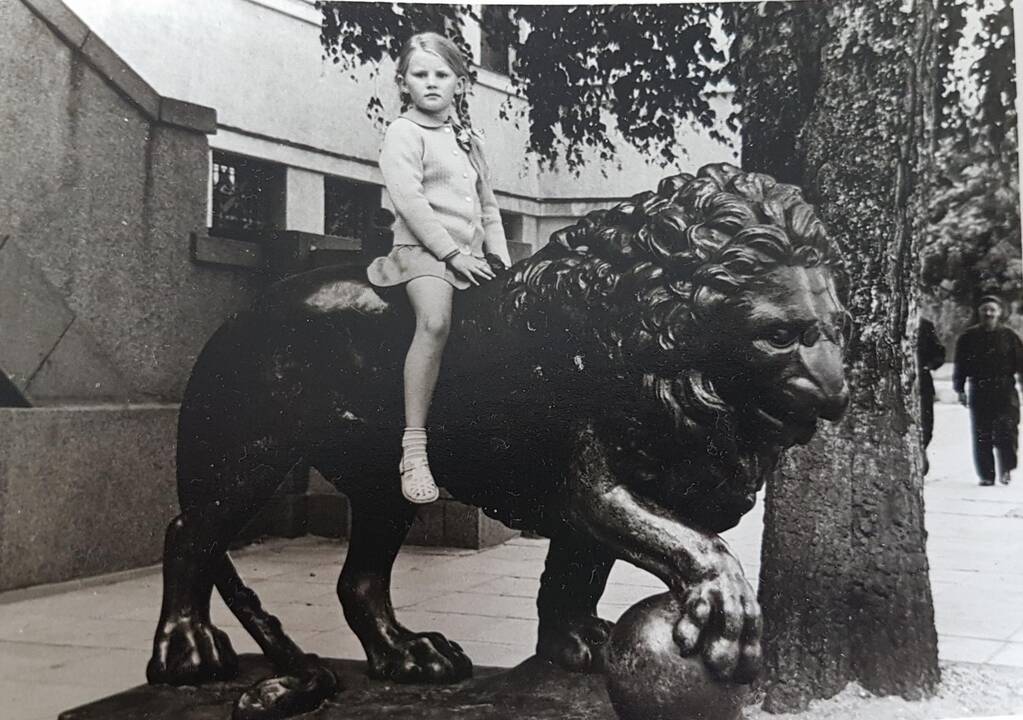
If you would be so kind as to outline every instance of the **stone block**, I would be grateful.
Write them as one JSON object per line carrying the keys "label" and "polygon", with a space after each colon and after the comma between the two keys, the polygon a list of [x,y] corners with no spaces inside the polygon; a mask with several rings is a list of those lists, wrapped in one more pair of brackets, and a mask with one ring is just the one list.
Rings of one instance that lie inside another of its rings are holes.
{"label": "stone block", "polygon": [[336,488],[315,468],[310,467],[308,478],[308,489],[311,494],[326,494],[328,495],[337,493]]}
{"label": "stone block", "polygon": [[479,517],[478,542],[477,548],[491,547],[505,542],[522,534],[519,531],[511,529],[506,526],[502,523],[479,511]]}
{"label": "stone block", "polygon": [[445,506],[448,501],[438,500],[439,501],[418,507],[416,518],[406,538],[406,544],[432,546],[443,546],[445,542]]}
{"label": "stone block", "polygon": [[177,405],[135,405],[67,408],[0,409],[0,591],[112,572],[159,562],[166,525],[178,512],[174,466],[174,445]]}
{"label": "stone block", "polygon": [[164,97],[160,99],[159,118],[162,122],[206,134],[215,134],[217,130],[217,114],[215,109],[209,107],[172,98]]}
{"label": "stone block", "polygon": [[442,544],[446,546],[479,549],[499,544],[519,535],[518,531],[511,530],[499,522],[488,517],[478,508],[464,504],[454,500],[448,500],[445,505],[445,517],[444,540]]}
{"label": "stone block", "polygon": [[121,59],[119,55],[95,34],[90,34],[81,47],[81,51],[91,65],[116,88],[144,112],[149,119],[158,119],[160,115],[160,97],[150,85],[136,72]]}
{"label": "stone block", "polygon": [[480,509],[459,502],[442,495],[441,499],[431,504],[422,506],[418,509],[416,521],[411,528],[406,540],[408,544],[478,549],[499,544],[519,535],[518,531],[511,530],[499,522],[485,516]]}
{"label": "stone block", "polygon": [[0,240],[0,369],[14,386],[24,391],[32,377],[72,323],[74,316],[58,292],[41,273],[32,260],[19,249],[13,239]]}
{"label": "stone block", "polygon": [[261,247],[255,243],[223,238],[208,236],[204,234],[192,233],[191,238],[191,254],[194,262],[207,264],[240,267],[256,270],[263,268],[263,252]]}
{"label": "stone block", "polygon": [[[361,239],[329,235],[322,235],[310,247],[310,267],[321,267],[329,265],[366,265],[373,256],[368,254]],[[389,252],[389,247],[380,255]]]}
{"label": "stone block", "polygon": [[307,522],[307,533],[317,536],[340,539],[348,537],[350,530],[350,504],[348,498],[342,494],[314,468],[311,468],[308,475]]}
{"label": "stone block", "polygon": [[106,357],[84,325],[83,321],[76,319],[68,328],[27,386],[26,393],[34,405],[54,403],[58,401],[104,401],[108,402],[127,401],[132,397],[131,389],[113,363]]}
{"label": "stone block", "polygon": [[479,519],[482,514],[478,509],[453,500],[445,501],[445,523],[443,540],[441,544],[464,548],[479,548]]}

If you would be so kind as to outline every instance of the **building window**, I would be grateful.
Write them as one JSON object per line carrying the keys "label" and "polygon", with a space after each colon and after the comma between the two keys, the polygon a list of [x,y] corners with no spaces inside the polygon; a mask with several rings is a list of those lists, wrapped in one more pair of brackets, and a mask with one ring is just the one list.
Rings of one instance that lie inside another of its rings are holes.
{"label": "building window", "polygon": [[491,71],[507,75],[510,69],[510,44],[507,39],[515,29],[512,23],[507,6],[489,5],[482,5],[481,52],[480,66]]}
{"label": "building window", "polygon": [[381,191],[379,186],[357,182],[334,176],[326,176],[324,182],[324,234],[365,240],[372,225],[374,217],[381,205]]}
{"label": "building window", "polygon": [[212,220],[210,234],[219,237],[258,242],[267,238],[279,223],[283,210],[285,168],[273,163],[214,150],[212,157]]}

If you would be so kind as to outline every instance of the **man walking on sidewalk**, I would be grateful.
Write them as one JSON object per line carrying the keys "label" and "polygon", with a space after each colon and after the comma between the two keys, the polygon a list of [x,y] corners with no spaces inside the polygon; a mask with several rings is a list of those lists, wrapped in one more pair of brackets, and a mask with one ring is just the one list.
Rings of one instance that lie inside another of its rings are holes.
{"label": "man walking on sidewalk", "polygon": [[[994,485],[996,473],[994,450],[998,453],[1000,483],[1007,484],[1011,481],[1011,472],[1017,465],[1018,429],[1020,417],[1020,404],[1015,375],[1023,373],[1023,343],[1012,330],[1000,324],[1003,308],[1001,299],[988,295],[981,298],[978,305],[979,323],[967,329],[957,340],[955,355],[954,386],[961,404],[970,408],[971,414],[975,466],[982,486]],[[965,391],[969,379],[969,396]]]}

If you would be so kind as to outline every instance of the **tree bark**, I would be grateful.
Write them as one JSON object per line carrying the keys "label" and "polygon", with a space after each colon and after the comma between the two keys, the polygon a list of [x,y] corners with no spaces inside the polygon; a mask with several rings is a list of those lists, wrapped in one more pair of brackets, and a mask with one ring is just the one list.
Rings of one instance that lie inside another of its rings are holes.
{"label": "tree bark", "polygon": [[829,2],[770,3],[742,8],[738,41],[745,165],[801,185],[844,252],[853,329],[846,355],[852,398],[847,416],[837,425],[823,429],[809,446],[791,451],[768,486],[760,593],[765,613],[766,709],[776,711],[803,709],[811,698],[829,697],[853,679],[876,693],[917,697],[933,690],[940,677],[925,545],[915,357],[920,243],[932,153],[935,14],[932,0],[836,0]]}

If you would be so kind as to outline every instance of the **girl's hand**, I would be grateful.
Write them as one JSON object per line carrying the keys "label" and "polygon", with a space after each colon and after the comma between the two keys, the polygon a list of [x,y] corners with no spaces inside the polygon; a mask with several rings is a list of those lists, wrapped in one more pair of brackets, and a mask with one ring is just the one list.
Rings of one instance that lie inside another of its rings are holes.
{"label": "girl's hand", "polygon": [[484,259],[469,255],[459,253],[451,258],[447,261],[451,268],[467,279],[472,284],[478,286],[481,280],[488,280],[493,279],[495,275],[488,262]]}

